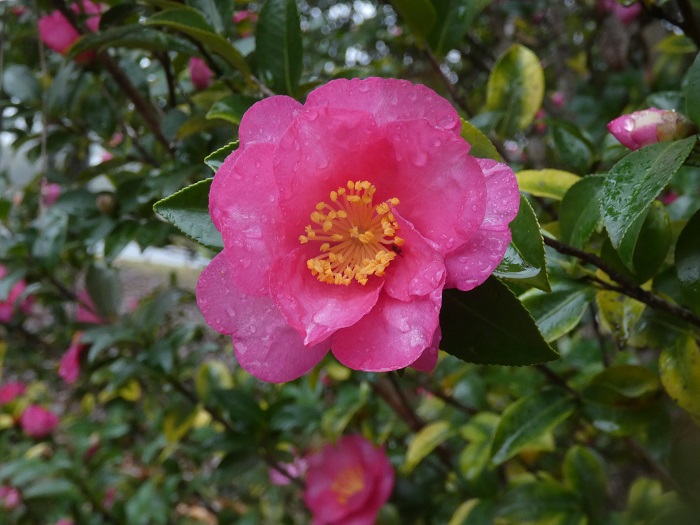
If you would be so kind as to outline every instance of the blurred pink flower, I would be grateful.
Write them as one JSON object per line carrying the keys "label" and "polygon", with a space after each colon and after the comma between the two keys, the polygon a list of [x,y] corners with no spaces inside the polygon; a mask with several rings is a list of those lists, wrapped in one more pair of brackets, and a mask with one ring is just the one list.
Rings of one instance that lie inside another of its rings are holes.
{"label": "blurred pink flower", "polygon": [[308,468],[305,487],[304,500],[313,515],[313,525],[374,525],[379,510],[390,497],[394,482],[394,470],[383,449],[374,447],[372,443],[360,435],[343,436],[335,445],[326,445],[318,452],[308,457]]}
{"label": "blurred pink flower", "polygon": [[258,17],[257,13],[252,12],[248,10],[241,10],[233,14],[233,21],[236,25],[246,20],[252,21],[253,22],[257,21]]}
{"label": "blurred pink flower", "polygon": [[9,403],[26,392],[26,387],[23,383],[17,382],[10,382],[3,384],[0,388],[0,406]]}
{"label": "blurred pink flower", "polygon": [[66,383],[71,384],[75,382],[78,378],[80,373],[80,355],[87,347],[87,345],[79,343],[83,332],[76,332],[73,337],[70,345],[68,349],[61,358],[59,368],[58,374]]}
{"label": "blurred pink flower", "polygon": [[552,102],[555,106],[559,108],[563,107],[566,102],[566,98],[563,92],[559,91],[555,91],[557,92],[552,93],[551,98]]}
{"label": "blurred pink flower", "polygon": [[20,5],[14,5],[16,6],[12,6],[10,10],[12,14],[18,17],[24,15],[27,11],[28,13],[28,9],[26,6]]}
{"label": "blurred pink flower", "polygon": [[25,434],[33,438],[44,438],[50,434],[59,422],[59,418],[53,413],[47,409],[38,405],[33,404],[25,408],[20,418],[20,424]]}
{"label": "blurred pink flower", "polygon": [[101,317],[97,311],[97,308],[89,294],[86,290],[82,290],[77,294],[78,302],[76,320],[81,323],[92,324],[107,324],[109,321]]}
{"label": "blurred pink flower", "polygon": [[68,518],[63,518],[55,523],[55,525],[74,525],[74,521]]}
{"label": "blurred pink flower", "polygon": [[124,136],[122,132],[115,132],[110,139],[108,143],[109,147],[115,147],[119,145],[123,140]]}
{"label": "blurred pink flower", "polygon": [[434,367],[440,340],[439,319],[443,288],[471,289],[484,282],[500,262],[512,236],[507,225],[519,211],[518,185],[511,169],[492,160],[470,157],[470,145],[460,136],[461,120],[451,104],[428,88],[400,79],[335,80],[311,92],[304,106],[288,96],[270,97],[255,104],[243,117],[239,130],[240,144],[219,169],[211,186],[209,208],[214,223],[223,236],[224,249],[202,273],[197,288],[198,305],[210,327],[232,336],[237,360],[248,372],[265,381],[281,382],[296,379],[316,365],[331,348],[339,362],[355,370],[386,371],[412,366],[427,371]]}
{"label": "blurred pink flower", "polygon": [[103,506],[107,511],[113,506],[116,496],[117,492],[117,488],[112,486],[107,489],[104,496],[103,501]]}
{"label": "blurred pink flower", "polygon": [[46,207],[50,207],[54,204],[61,194],[61,186],[58,184],[50,182],[42,178],[40,191],[43,205]]}
{"label": "blurred pink flower", "polygon": [[607,126],[611,134],[622,144],[629,149],[635,150],[654,143],[676,140],[687,137],[697,132],[696,126],[684,116],[671,110],[661,110],[654,107],[618,117],[610,122]]}
{"label": "blurred pink flower", "polygon": [[113,159],[115,157],[114,156],[111,152],[107,151],[104,151],[101,156],[101,162],[105,162]]}
{"label": "blurred pink flower", "polygon": [[547,115],[544,109],[539,109],[535,116],[533,128],[536,133],[540,134],[544,134],[547,130],[547,126],[544,120],[547,116]]}
{"label": "blurred pink flower", "polygon": [[212,83],[213,72],[207,65],[204,60],[198,57],[191,57],[189,63],[189,71],[192,82],[196,89],[201,90],[206,88]]}
{"label": "blurred pink flower", "polygon": [[[49,14],[38,18],[38,27],[39,37],[44,44],[60,54],[65,55],[70,47],[81,36],[76,29],[59,10],[54,10]],[[101,6],[88,0],[82,0],[81,4],[73,3],[69,6],[76,15],[86,17],[85,23],[90,31],[95,32],[99,29]],[[90,51],[82,53],[74,59],[78,62],[86,62],[94,58],[94,52]]]}
{"label": "blurred pink flower", "polygon": [[[0,323],[9,323],[14,315],[17,302],[24,293],[26,288],[26,283],[23,278],[14,284],[9,293],[8,297],[4,300],[0,300]],[[33,297],[25,297],[18,305],[21,310],[26,314],[31,313],[33,302]],[[7,276],[9,270],[4,266],[0,264],[0,281]]]}
{"label": "blurred pink flower", "polygon": [[599,7],[603,13],[612,13],[621,22],[626,25],[635,20],[642,10],[641,4],[635,3],[629,6],[625,6],[621,4],[616,0],[599,0]]}
{"label": "blurred pink flower", "polygon": [[20,504],[21,500],[21,496],[19,490],[13,487],[6,485],[2,485],[0,488],[0,509],[9,511],[14,509]]}
{"label": "blurred pink flower", "polygon": [[[279,469],[271,468],[268,471],[270,481],[273,485],[284,486],[291,483],[292,479],[303,478],[308,466],[306,460],[300,457],[296,457],[291,463],[284,463],[278,464]],[[281,469],[289,475],[285,476],[280,470]]]}

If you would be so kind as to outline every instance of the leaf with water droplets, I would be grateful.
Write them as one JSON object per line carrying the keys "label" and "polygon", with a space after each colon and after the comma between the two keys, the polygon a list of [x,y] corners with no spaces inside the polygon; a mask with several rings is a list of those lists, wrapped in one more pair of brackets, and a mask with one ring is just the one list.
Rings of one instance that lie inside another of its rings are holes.
{"label": "leaf with water droplets", "polygon": [[691,218],[683,229],[678,239],[675,251],[676,272],[681,288],[682,293],[688,304],[696,313],[700,314],[700,211],[697,211]]}

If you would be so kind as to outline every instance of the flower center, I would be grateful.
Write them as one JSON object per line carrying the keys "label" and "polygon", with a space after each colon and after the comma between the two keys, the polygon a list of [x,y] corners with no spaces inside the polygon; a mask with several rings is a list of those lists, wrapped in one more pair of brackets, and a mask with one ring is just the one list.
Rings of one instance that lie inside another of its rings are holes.
{"label": "flower center", "polygon": [[364,478],[362,468],[358,465],[343,469],[335,478],[331,486],[331,491],[334,493],[339,504],[346,505],[349,499],[356,494],[364,489]]}
{"label": "flower center", "polygon": [[307,266],[320,282],[349,285],[354,279],[365,286],[370,275],[383,276],[385,270],[400,251],[399,247],[403,245],[404,239],[395,235],[399,228],[389,205],[397,206],[399,202],[397,197],[373,206],[373,196],[377,188],[367,181],[348,181],[347,188],[342,187],[330,193],[330,204],[322,201],[318,203],[310,217],[313,224],[305,226],[305,234],[298,237],[302,244],[314,241],[321,243],[320,250],[321,254],[308,260]]}

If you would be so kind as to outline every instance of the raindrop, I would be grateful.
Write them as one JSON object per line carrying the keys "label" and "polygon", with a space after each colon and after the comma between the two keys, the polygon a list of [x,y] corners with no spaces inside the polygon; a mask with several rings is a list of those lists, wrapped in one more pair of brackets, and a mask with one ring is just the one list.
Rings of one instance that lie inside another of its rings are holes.
{"label": "raindrop", "polygon": [[440,126],[444,128],[449,128],[453,126],[455,121],[454,120],[453,116],[447,115],[439,119],[438,124]]}
{"label": "raindrop", "polygon": [[418,150],[414,153],[414,155],[412,161],[417,166],[425,166],[427,162],[428,156],[424,151]]}
{"label": "raindrop", "polygon": [[362,93],[364,93],[368,92],[370,88],[369,87],[366,82],[360,82],[357,87],[358,91]]}
{"label": "raindrop", "polygon": [[249,329],[250,333],[253,334],[257,331],[255,330],[257,330],[255,325],[251,325]]}

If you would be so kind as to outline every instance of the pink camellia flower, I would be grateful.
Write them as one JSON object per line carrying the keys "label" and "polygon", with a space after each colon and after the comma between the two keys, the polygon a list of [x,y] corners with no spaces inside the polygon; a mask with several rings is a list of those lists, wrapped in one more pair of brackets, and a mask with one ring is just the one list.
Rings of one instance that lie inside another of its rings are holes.
{"label": "pink camellia flower", "polygon": [[[307,461],[301,457],[297,457],[290,463],[284,463],[278,464],[279,469],[271,468],[268,470],[268,474],[270,481],[273,485],[284,486],[290,484],[293,479],[302,478],[304,475],[308,467]],[[286,476],[281,470],[287,473]]]}
{"label": "pink camellia flower", "polygon": [[44,206],[49,207],[53,205],[57,201],[61,194],[61,186],[58,184],[50,182],[42,178],[40,191],[42,203]]}
{"label": "pink camellia flower", "polygon": [[72,384],[78,379],[80,372],[80,355],[87,347],[87,345],[79,343],[83,332],[76,332],[73,337],[70,345],[68,349],[61,358],[58,373],[61,378],[68,384]]}
{"label": "pink camellia flower", "polygon": [[246,37],[251,35],[253,27],[252,26],[258,19],[258,15],[255,13],[248,10],[242,10],[235,13],[232,18],[234,23],[238,26],[237,28],[241,37]]}
{"label": "pink camellia flower", "polygon": [[20,504],[21,500],[21,496],[19,490],[13,487],[6,485],[2,485],[0,488],[0,509],[9,511],[14,509]]}
{"label": "pink camellia flower", "polygon": [[198,57],[191,57],[189,63],[188,67],[191,79],[192,82],[196,89],[200,90],[205,89],[211,84],[213,75],[212,70],[207,65],[204,60]]}
{"label": "pink camellia flower", "polygon": [[629,149],[635,150],[654,143],[681,139],[689,136],[697,132],[696,126],[686,117],[672,110],[661,110],[654,107],[618,117],[610,122],[607,126],[612,135],[622,144]]}
{"label": "pink camellia flower", "polygon": [[18,397],[24,394],[26,390],[26,386],[22,383],[18,382],[10,382],[3,384],[0,388],[0,406],[4,405],[11,402]]}
{"label": "pink camellia flower", "polygon": [[390,497],[394,482],[394,470],[383,449],[374,447],[372,443],[360,435],[343,436],[335,445],[327,445],[318,452],[308,457],[308,468],[305,487],[304,500],[313,515],[313,525],[374,525],[379,510]]}
{"label": "pink camellia flower", "polygon": [[78,304],[76,316],[76,320],[81,323],[92,324],[107,324],[108,320],[101,317],[98,312],[97,308],[89,294],[86,290],[82,290],[77,294]]}
{"label": "pink camellia flower", "polygon": [[642,10],[641,4],[637,3],[627,6],[622,5],[616,0],[599,0],[599,8],[605,13],[612,13],[621,22],[626,25],[635,20]]}
{"label": "pink camellia flower", "polygon": [[68,518],[63,518],[55,523],[55,525],[74,525],[74,521]]}
{"label": "pink camellia flower", "polygon": [[224,249],[202,273],[197,286],[198,305],[210,327],[231,337],[240,366],[262,380],[277,382],[293,380],[314,367],[331,348],[338,361],[355,370],[386,371],[412,366],[425,371],[434,368],[441,336],[439,321],[443,287],[470,290],[485,281],[499,263],[512,236],[507,226],[517,213],[520,199],[513,170],[492,160],[470,157],[470,145],[460,137],[461,121],[453,107],[429,88],[402,80],[373,78],[362,80],[335,80],[311,92],[304,106],[287,96],[275,96],[256,103],[243,117],[239,129],[240,147],[225,160],[211,185],[209,207],[214,224],[223,235]]}
{"label": "pink camellia flower", "polygon": [[[49,14],[38,18],[38,25],[39,37],[45,45],[64,56],[70,47],[81,36],[76,29],[60,11],[54,10]],[[86,17],[85,23],[90,31],[96,32],[99,27],[102,6],[87,0],[83,0],[80,4],[74,3],[69,6],[76,15]],[[94,52],[85,52],[74,58],[78,62],[86,62],[94,58]]]}
{"label": "pink camellia flower", "polygon": [[33,438],[43,438],[49,435],[57,425],[59,421],[58,417],[53,413],[47,409],[38,405],[29,405],[22,413],[20,420],[20,424],[24,433]]}
{"label": "pink camellia flower", "polygon": [[[24,293],[26,288],[26,283],[23,278],[14,284],[5,300],[0,300],[0,322],[5,323],[9,323],[13,317],[17,303]],[[21,310],[26,314],[31,313],[33,302],[32,297],[25,297],[18,305]],[[0,264],[0,281],[7,276],[9,270],[4,266]]]}
{"label": "pink camellia flower", "polygon": [[552,103],[557,107],[560,108],[564,106],[566,102],[566,97],[564,93],[560,91],[555,91],[551,96]]}

